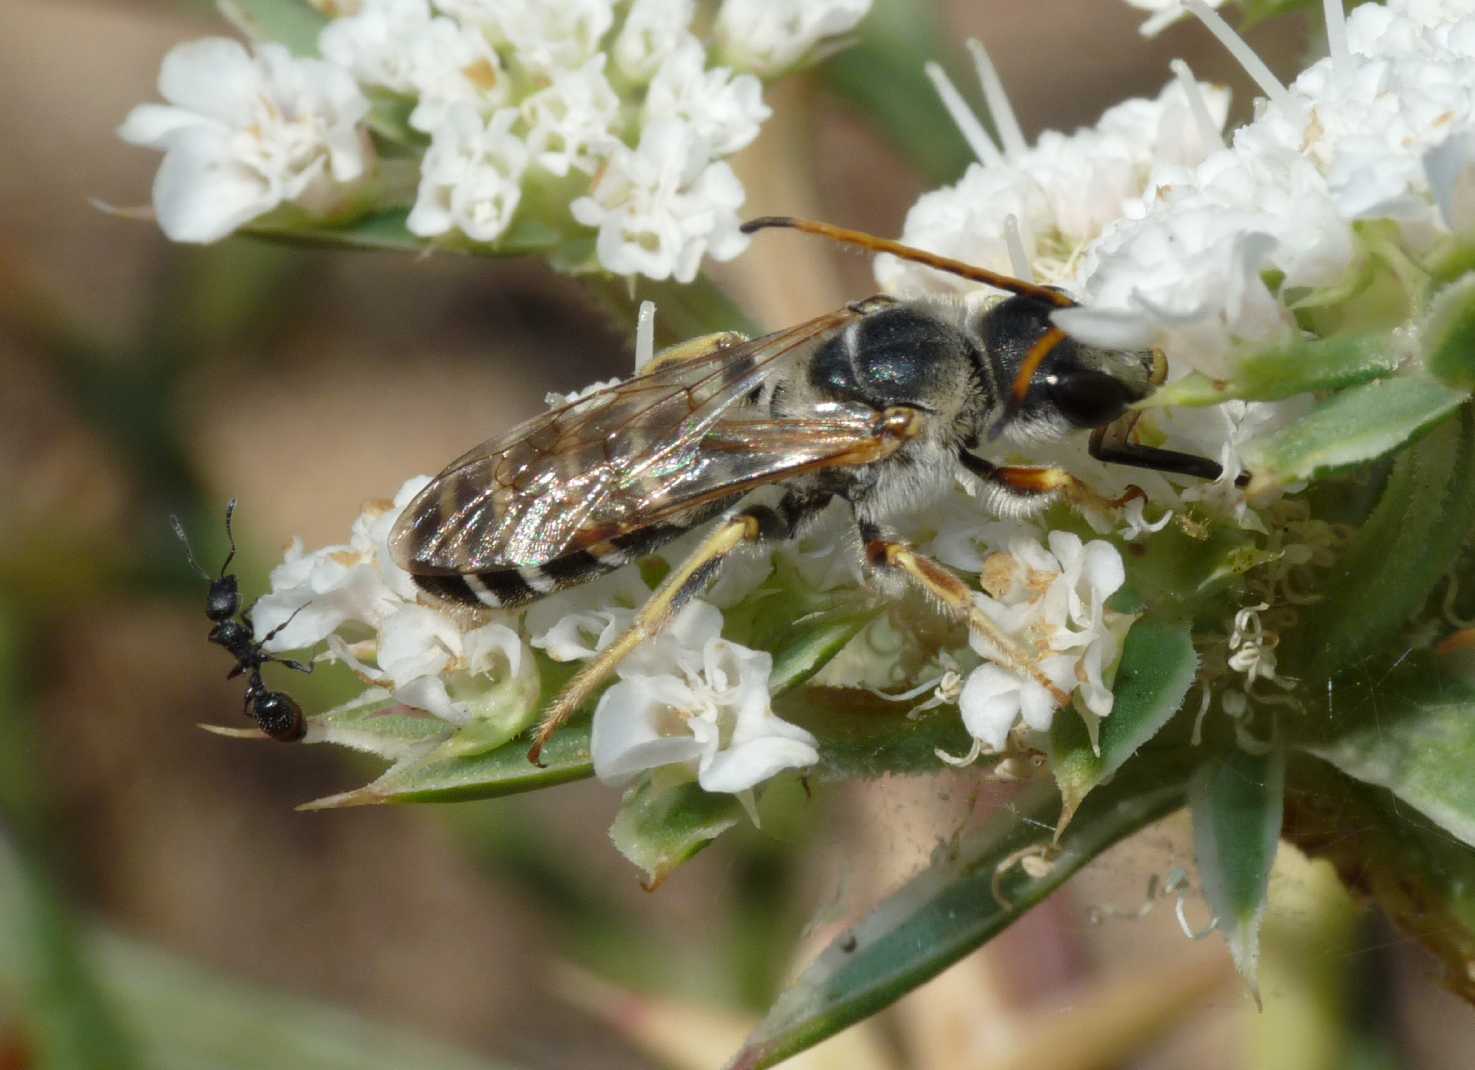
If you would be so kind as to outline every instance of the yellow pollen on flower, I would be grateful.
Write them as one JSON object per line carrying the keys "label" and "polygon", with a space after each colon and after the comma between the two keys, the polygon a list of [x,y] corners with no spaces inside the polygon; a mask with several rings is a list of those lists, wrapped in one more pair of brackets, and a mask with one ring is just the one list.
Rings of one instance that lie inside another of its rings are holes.
{"label": "yellow pollen on flower", "polygon": [[494,65],[487,58],[481,58],[462,70],[468,81],[484,92],[489,92],[495,88],[498,82],[498,74]]}

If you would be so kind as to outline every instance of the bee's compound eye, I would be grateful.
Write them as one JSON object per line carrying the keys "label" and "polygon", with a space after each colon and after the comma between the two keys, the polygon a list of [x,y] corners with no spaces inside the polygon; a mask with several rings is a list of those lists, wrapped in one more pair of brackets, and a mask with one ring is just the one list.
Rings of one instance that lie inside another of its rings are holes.
{"label": "bee's compound eye", "polygon": [[1139,393],[1120,380],[1103,372],[1087,369],[1075,369],[1053,377],[1048,382],[1049,397],[1052,403],[1070,423],[1078,427],[1098,427],[1111,422],[1121,415],[1131,403],[1139,399]]}
{"label": "bee's compound eye", "polygon": [[265,692],[257,696],[254,705],[255,719],[263,732],[275,740],[289,742],[300,740],[305,735],[306,725],[300,706],[286,694],[275,692]]}

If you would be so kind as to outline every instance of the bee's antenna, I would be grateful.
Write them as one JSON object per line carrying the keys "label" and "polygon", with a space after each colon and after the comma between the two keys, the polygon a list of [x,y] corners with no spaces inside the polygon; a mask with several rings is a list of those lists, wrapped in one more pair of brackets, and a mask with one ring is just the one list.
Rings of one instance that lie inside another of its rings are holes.
{"label": "bee's antenna", "polygon": [[794,229],[878,253],[884,253],[1016,294],[1034,297],[1060,307],[1073,307],[1076,302],[1058,290],[1039,285],[863,232],[803,218],[784,216],[771,216],[751,219],[740,226],[742,233],[750,234],[762,229],[779,228]]}
{"label": "bee's antenna", "polygon": [[189,563],[202,578],[208,581],[212,579],[208,572],[199,564],[194,555],[189,541],[180,519],[177,514],[171,514],[169,520],[175,534],[184,545]]}
{"label": "bee's antenna", "polygon": [[225,513],[225,525],[229,547],[229,553],[221,568],[220,574],[223,578],[236,553],[236,545],[232,530],[232,517],[237,505],[237,499],[233,497],[228,500]]}

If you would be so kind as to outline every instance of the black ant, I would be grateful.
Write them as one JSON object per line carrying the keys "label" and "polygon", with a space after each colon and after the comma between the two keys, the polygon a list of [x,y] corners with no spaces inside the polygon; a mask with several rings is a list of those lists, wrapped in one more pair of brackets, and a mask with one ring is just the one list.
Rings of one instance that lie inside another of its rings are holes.
{"label": "black ant", "polygon": [[268,690],[261,675],[261,667],[272,661],[299,672],[310,673],[313,666],[267,654],[263,648],[301,611],[301,607],[259,641],[255,639],[249,608],[242,610],[236,575],[226,572],[237,553],[231,525],[237,499],[231,498],[226,505],[225,522],[229,551],[217,578],[213,578],[198,564],[178,515],[171,515],[170,521],[175,533],[184,545],[190,565],[211,584],[206,602],[206,615],[214,624],[208,635],[209,641],[224,647],[238,662],[227,675],[227,680],[249,672],[242,712],[252,718],[266,735],[278,741],[290,742],[302,739],[306,730],[305,720],[299,704],[287,694]]}

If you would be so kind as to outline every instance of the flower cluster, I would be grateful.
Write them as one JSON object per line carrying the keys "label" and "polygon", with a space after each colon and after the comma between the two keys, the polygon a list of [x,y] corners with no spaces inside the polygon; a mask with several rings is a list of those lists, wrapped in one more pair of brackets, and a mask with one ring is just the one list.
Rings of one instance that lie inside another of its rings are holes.
{"label": "flower cluster", "polygon": [[1237,345],[1269,343],[1296,335],[1296,310],[1348,281],[1372,255],[1365,235],[1374,231],[1413,255],[1462,224],[1457,188],[1473,162],[1466,149],[1475,115],[1475,94],[1466,75],[1475,57],[1475,13],[1469,5],[1396,2],[1355,8],[1334,38],[1338,51],[1308,68],[1289,88],[1270,85],[1253,121],[1235,132],[1233,142],[1193,167],[1166,168],[1082,258],[1076,291],[1087,308],[1062,313],[1059,323],[1089,341],[1161,345],[1172,359],[1217,378],[1227,375]]}
{"label": "flower cluster", "polygon": [[[718,12],[710,42],[697,35],[694,0],[435,0],[359,0],[334,6],[316,41],[321,58],[293,57],[282,44],[259,44],[253,53],[231,39],[210,39],[179,45],[166,56],[158,87],[168,105],[140,105],[119,128],[123,139],[166,152],[154,186],[154,209],[165,234],[177,241],[213,242],[287,204],[328,226],[408,203],[407,230],[420,239],[516,250],[574,249],[594,231],[594,257],[582,263],[614,273],[691,281],[703,256],[730,259],[746,245],[737,223],[744,190],[724,158],[750,144],[769,115],[759,78],[780,74],[857,25],[870,0],[767,3],[727,0]],[[406,156],[417,162],[413,198],[401,176]]]}

